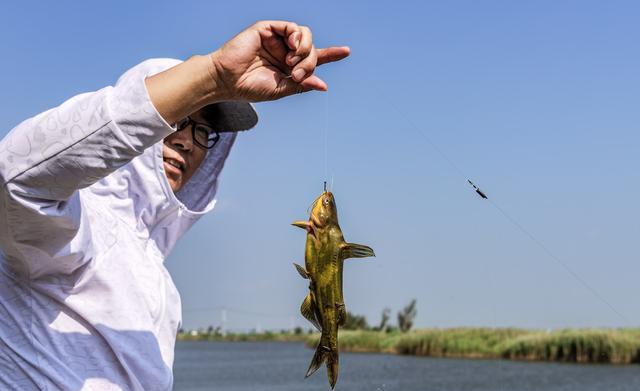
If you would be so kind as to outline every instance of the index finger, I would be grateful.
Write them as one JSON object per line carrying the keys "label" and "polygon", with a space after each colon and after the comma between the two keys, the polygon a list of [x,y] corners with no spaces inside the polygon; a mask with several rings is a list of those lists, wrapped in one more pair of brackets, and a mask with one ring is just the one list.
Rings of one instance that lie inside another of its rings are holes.
{"label": "index finger", "polygon": [[346,46],[341,47],[332,47],[326,48],[316,49],[317,57],[317,65],[320,65],[341,60],[349,56],[350,54],[350,48]]}

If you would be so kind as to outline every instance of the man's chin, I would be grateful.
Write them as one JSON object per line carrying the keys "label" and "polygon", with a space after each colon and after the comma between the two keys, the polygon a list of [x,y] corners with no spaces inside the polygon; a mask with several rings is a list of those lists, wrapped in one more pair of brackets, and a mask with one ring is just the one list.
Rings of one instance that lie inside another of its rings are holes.
{"label": "man's chin", "polygon": [[182,184],[180,180],[177,180],[168,176],[167,177],[168,181],[171,188],[174,193],[178,191],[182,186]]}
{"label": "man's chin", "polygon": [[182,184],[182,173],[176,168],[165,162],[164,167],[165,174],[170,186],[175,193],[181,188]]}

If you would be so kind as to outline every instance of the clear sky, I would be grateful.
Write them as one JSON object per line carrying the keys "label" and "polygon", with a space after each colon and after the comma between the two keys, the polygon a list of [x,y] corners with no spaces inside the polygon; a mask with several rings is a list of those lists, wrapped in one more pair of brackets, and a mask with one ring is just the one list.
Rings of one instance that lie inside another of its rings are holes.
{"label": "clear sky", "polygon": [[[345,300],[348,309],[377,323],[385,306],[396,312],[414,298],[418,301],[417,327],[506,326],[546,328],[608,326],[640,326],[640,261],[637,250],[640,233],[640,109],[640,5],[633,1],[580,1],[497,1],[383,1],[106,2],[102,1],[2,2],[0,32],[0,137],[21,121],[78,94],[112,84],[122,72],[144,59],[208,53],[257,19],[285,19],[311,26],[317,46],[350,45],[353,55],[344,62],[323,67],[317,72],[329,85],[330,93],[314,93],[256,105],[262,120],[257,128],[240,136],[224,170],[217,210],[200,221],[182,240],[166,263],[182,296],[185,328],[221,324],[221,308],[227,308],[228,329],[308,327],[297,310],[308,289],[291,264],[303,262],[305,233],[289,223],[307,217],[307,207],[331,178],[346,240],[373,246],[378,257],[345,262]],[[558,258],[554,259],[466,183],[467,177],[476,183],[500,209],[522,226]]]}

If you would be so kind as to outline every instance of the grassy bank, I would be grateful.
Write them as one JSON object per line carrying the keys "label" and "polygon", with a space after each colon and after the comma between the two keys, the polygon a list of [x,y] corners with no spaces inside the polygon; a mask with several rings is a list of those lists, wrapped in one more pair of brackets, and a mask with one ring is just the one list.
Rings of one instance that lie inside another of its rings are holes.
{"label": "grassy bank", "polygon": [[[606,363],[623,364],[640,363],[640,329],[571,329],[546,332],[518,329],[460,328],[454,329],[422,329],[403,334],[395,333],[383,333],[371,331],[342,331],[338,337],[341,351],[360,352],[376,352],[434,357],[476,358],[498,358],[522,360],[588,363]],[[319,335],[306,336],[306,344],[315,348]]]}
{"label": "grassy bank", "polygon": [[306,342],[308,339],[308,335],[283,332],[272,332],[268,331],[263,333],[228,333],[224,336],[218,333],[199,333],[195,334],[187,333],[179,333],[177,337],[177,341],[209,341],[232,342],[266,342],[270,341],[279,342]]}

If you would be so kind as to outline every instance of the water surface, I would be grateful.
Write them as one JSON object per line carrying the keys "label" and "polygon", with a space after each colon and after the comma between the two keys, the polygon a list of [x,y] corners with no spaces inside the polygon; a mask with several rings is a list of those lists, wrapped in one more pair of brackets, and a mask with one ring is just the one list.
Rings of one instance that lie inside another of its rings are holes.
{"label": "water surface", "polygon": [[[362,391],[494,391],[640,391],[640,366],[585,365],[546,363],[531,363],[496,360],[471,360],[445,359],[375,354],[341,353],[340,358],[340,375],[335,390]],[[214,390],[237,391],[301,391],[330,390],[324,366],[308,379],[303,378],[313,354],[312,350],[299,343],[255,342],[185,342],[177,342],[174,370],[174,391]]]}

